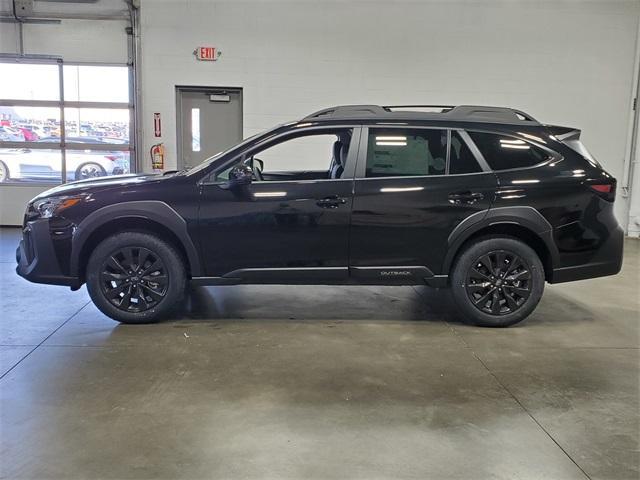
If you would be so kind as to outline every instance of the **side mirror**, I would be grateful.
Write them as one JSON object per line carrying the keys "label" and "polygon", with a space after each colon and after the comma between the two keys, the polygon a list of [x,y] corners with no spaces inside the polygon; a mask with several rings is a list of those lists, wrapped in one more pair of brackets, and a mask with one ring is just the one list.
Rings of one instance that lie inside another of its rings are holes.
{"label": "side mirror", "polygon": [[224,187],[228,189],[251,184],[253,176],[253,172],[250,166],[242,164],[234,167],[230,170],[228,176],[228,180]]}

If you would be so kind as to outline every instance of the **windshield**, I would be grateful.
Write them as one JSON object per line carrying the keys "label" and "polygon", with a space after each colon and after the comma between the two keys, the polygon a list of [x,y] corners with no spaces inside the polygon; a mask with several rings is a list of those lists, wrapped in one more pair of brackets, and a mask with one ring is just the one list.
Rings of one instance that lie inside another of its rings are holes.
{"label": "windshield", "polygon": [[285,124],[281,124],[274,127],[265,131],[261,132],[251,136],[244,139],[239,143],[231,147],[226,150],[219,152],[212,156],[204,160],[199,164],[185,171],[185,173],[191,175],[199,172],[207,168],[211,163],[229,152],[238,148],[245,145],[258,137],[267,135],[271,132],[276,130]]}

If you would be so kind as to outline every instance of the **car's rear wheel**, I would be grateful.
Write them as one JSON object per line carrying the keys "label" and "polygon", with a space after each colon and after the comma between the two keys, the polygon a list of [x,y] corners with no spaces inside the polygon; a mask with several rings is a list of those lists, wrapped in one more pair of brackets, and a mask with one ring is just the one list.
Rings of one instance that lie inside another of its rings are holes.
{"label": "car's rear wheel", "polygon": [[543,266],[536,252],[526,244],[512,237],[485,237],[467,246],[457,259],[452,274],[452,292],[457,307],[466,322],[482,326],[503,327],[515,324],[523,320],[535,309],[543,293],[545,280]]}
{"label": "car's rear wheel", "polygon": [[75,176],[75,180],[79,180],[93,178],[101,177],[106,175],[106,171],[100,164],[92,162],[88,162],[81,165],[76,169]]}
{"label": "car's rear wheel", "polygon": [[91,299],[104,314],[120,322],[136,324],[154,322],[167,315],[184,295],[186,278],[184,265],[180,255],[170,244],[150,234],[131,232],[125,232],[109,237],[97,246],[88,261],[86,275],[87,286]]}
{"label": "car's rear wheel", "polygon": [[6,182],[10,180],[10,174],[7,165],[2,161],[0,161],[0,183]]}

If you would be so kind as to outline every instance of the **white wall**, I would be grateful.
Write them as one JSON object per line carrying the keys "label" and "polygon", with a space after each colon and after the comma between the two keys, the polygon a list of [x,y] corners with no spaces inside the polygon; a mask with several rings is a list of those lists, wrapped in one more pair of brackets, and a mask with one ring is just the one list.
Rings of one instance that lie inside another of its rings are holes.
{"label": "white wall", "polygon": [[[243,86],[245,136],[334,104],[367,103],[390,104],[482,104],[512,106],[525,110],[543,122],[581,127],[585,144],[613,175],[621,179],[631,97],[633,68],[640,2],[632,0],[585,1],[499,0],[473,1],[374,2],[356,1],[256,1],[142,0],[142,75],[144,144],[147,148],[158,140],[152,137],[153,111],[162,113],[164,142],[168,149],[168,168],[175,166],[175,85]],[[197,62],[191,52],[201,45],[217,46],[224,52],[218,62]],[[620,198],[617,203],[618,218],[626,224],[628,199]]]}
{"label": "white wall", "polygon": [[[61,56],[67,62],[87,62],[126,63],[128,58],[127,47],[127,37],[124,30],[127,25],[126,20],[62,20],[60,24],[24,24],[24,45],[25,53]],[[51,187],[51,185],[0,185],[0,225],[21,225],[26,203],[34,196]],[[0,53],[18,54],[18,27],[14,24],[0,23]],[[8,0],[1,0],[0,11],[7,11]],[[58,6],[58,13],[62,7]]]}

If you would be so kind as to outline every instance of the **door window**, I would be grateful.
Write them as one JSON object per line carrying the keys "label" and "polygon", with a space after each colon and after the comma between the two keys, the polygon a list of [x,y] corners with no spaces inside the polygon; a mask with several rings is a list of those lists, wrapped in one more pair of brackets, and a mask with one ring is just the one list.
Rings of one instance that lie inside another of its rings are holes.
{"label": "door window", "polygon": [[[313,180],[318,179],[338,179],[342,177],[347,161],[352,135],[352,129],[335,129],[335,130],[307,133],[285,138],[260,150],[254,151],[242,157],[241,162],[252,166],[255,173],[255,181]],[[234,165],[216,174],[216,180],[223,181],[228,178],[228,172]]]}
{"label": "door window", "polygon": [[442,175],[446,174],[446,163],[447,131],[435,129],[370,129],[368,141],[366,168],[366,177],[388,177]]}
{"label": "door window", "polygon": [[324,134],[311,135],[290,139],[277,144],[255,154],[254,158],[261,160],[264,164],[263,173],[281,172],[320,171],[327,174],[334,160],[334,145],[341,144],[338,148],[343,148],[347,154],[349,146],[348,142],[343,146],[338,135],[334,133],[322,133]]}
{"label": "door window", "polygon": [[529,167],[542,163],[550,158],[550,154],[543,149],[517,138],[492,133],[476,132],[468,131],[469,135],[480,151],[489,165],[494,170],[500,170]]}
{"label": "door window", "polygon": [[475,157],[463,139],[458,132],[452,131],[450,148],[449,171],[450,174],[463,174],[480,172],[481,169]]}

